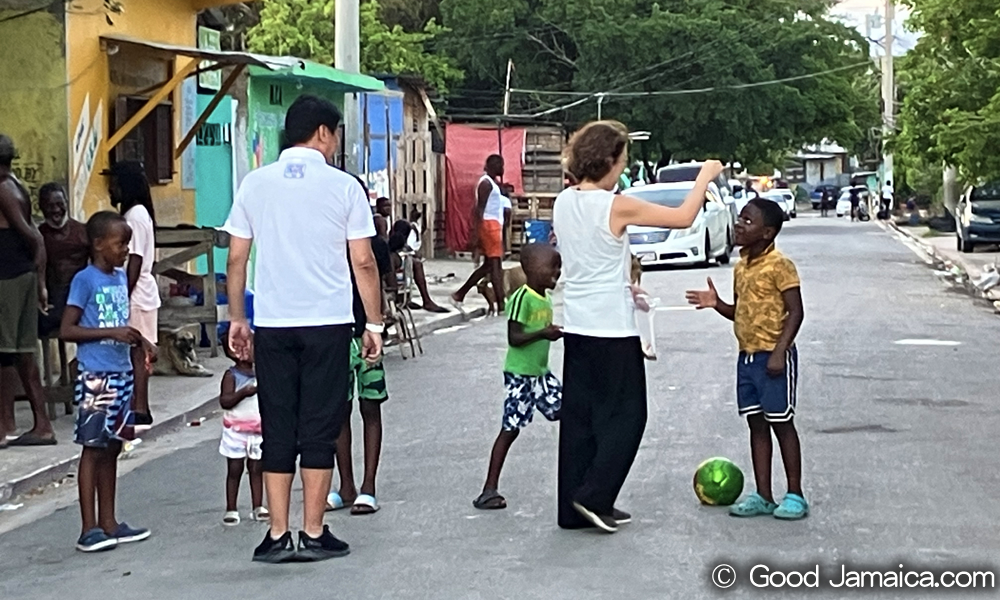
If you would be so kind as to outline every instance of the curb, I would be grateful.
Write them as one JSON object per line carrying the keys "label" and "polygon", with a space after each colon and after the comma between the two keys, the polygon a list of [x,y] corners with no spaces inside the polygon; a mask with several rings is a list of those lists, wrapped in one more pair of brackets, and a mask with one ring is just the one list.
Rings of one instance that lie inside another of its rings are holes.
{"label": "curb", "polygon": [[[72,456],[41,468],[25,476],[6,482],[0,482],[0,502],[6,502],[15,497],[48,485],[64,478],[75,470],[80,456],[78,452]],[[178,430],[186,424],[209,416],[218,410],[218,396],[215,396],[182,413],[173,416],[155,424],[141,437],[143,443],[154,440],[168,433]]]}
{"label": "curb", "polygon": [[[80,455],[76,452],[73,456],[43,467],[29,474],[7,482],[0,482],[0,503],[5,503],[15,497],[43,487],[60,480],[75,471]],[[220,410],[217,395],[181,413],[155,423],[141,438],[144,443],[155,440],[164,435],[180,429],[187,424],[210,416]],[[435,331],[458,325],[486,315],[486,308],[477,308],[466,313],[456,312],[435,320],[419,324],[416,329],[421,337],[428,335]]]}
{"label": "curb", "polygon": [[949,259],[940,253],[933,245],[929,244],[900,227],[896,223],[889,221],[885,226],[887,230],[893,231],[917,245],[930,259],[929,264],[937,270],[946,274],[955,286],[960,288],[975,300],[984,301],[997,308],[993,303],[994,299],[983,293],[972,281],[967,269],[960,264]]}

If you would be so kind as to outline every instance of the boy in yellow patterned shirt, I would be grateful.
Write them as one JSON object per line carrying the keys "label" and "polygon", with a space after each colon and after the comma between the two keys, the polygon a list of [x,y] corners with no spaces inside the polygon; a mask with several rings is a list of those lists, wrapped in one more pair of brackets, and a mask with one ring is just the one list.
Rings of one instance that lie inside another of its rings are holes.
{"label": "boy in yellow patterned shirt", "polygon": [[[774,240],[782,228],[784,217],[782,209],[774,201],[756,197],[743,209],[735,229],[736,244],[742,247],[740,262],[734,267],[734,304],[728,304],[720,300],[710,278],[708,291],[688,291],[687,300],[700,309],[711,308],[733,322],[740,351],[737,372],[737,401],[740,415],[746,415],[750,432],[751,451],[757,491],[731,508],[731,515],[742,517],[770,515],[780,519],[794,520],[806,517],[810,509],[801,489],[801,450],[793,419],[796,406],[798,370],[798,356],[794,341],[804,317],[799,278],[794,263],[775,249]],[[772,431],[779,442],[788,482],[788,492],[780,506],[774,502],[771,489]]]}

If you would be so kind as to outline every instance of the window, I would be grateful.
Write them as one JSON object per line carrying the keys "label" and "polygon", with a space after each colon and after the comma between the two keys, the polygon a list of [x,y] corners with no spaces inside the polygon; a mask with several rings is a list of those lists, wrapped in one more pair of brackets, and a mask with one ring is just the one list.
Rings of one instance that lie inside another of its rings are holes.
{"label": "window", "polygon": [[[174,164],[173,105],[168,101],[164,101],[154,108],[112,151],[112,161],[117,162],[129,160],[142,162],[145,167],[147,178],[152,186],[170,183],[174,176]],[[112,117],[116,131],[122,126],[146,104],[147,99],[139,97],[122,97],[117,98]]]}

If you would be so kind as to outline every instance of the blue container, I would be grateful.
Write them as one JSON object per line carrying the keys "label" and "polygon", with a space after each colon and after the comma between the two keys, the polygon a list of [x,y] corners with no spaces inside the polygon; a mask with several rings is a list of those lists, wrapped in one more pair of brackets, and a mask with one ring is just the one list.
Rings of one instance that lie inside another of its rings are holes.
{"label": "blue container", "polygon": [[524,240],[525,244],[536,243],[550,243],[552,232],[552,226],[551,221],[539,220],[529,220],[524,222]]}

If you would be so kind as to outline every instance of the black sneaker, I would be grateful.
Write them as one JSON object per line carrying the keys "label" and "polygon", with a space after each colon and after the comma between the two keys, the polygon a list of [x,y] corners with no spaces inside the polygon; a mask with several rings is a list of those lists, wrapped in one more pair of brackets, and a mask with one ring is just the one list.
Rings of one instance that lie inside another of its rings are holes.
{"label": "black sneaker", "polygon": [[628,513],[624,511],[614,508],[612,513],[612,517],[618,525],[628,524],[632,522],[632,516]]}
{"label": "black sneaker", "polygon": [[615,533],[618,529],[618,524],[611,516],[603,515],[599,515],[577,502],[573,502],[574,509],[589,522],[603,531],[609,533]]}
{"label": "black sneaker", "polygon": [[147,426],[152,425],[153,421],[153,417],[148,413],[142,413],[137,412],[133,413],[134,421],[134,425],[141,426]]}
{"label": "black sneaker", "polygon": [[255,562],[261,562],[273,564],[288,562],[292,562],[296,556],[295,547],[292,539],[291,532],[286,531],[286,533],[276,540],[272,539],[270,530],[269,529],[260,545],[254,551],[252,560]]}
{"label": "black sneaker", "polygon": [[349,544],[338,539],[330,531],[328,525],[324,525],[323,533],[317,538],[312,538],[304,532],[299,532],[299,538],[297,560],[302,561],[320,561],[348,555],[350,551]]}

